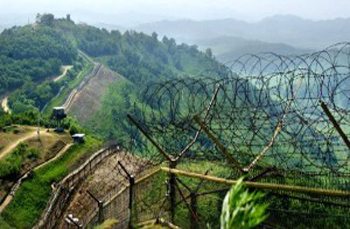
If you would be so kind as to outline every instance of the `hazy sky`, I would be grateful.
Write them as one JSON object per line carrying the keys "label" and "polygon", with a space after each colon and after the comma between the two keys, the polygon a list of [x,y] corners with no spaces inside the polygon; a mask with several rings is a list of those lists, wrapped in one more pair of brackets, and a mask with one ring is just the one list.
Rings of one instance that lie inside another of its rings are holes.
{"label": "hazy sky", "polygon": [[[3,18],[10,14],[22,15],[24,14],[29,15],[38,12],[51,12],[59,15],[63,15],[69,12],[72,16],[81,20],[119,24],[124,25],[166,19],[176,19],[185,18],[201,20],[206,19],[228,18],[228,17],[251,21],[255,21],[267,16],[271,16],[277,14],[291,14],[314,20],[342,17],[350,17],[350,0],[57,0],[53,1],[49,0],[0,0],[0,7],[1,11],[0,18]],[[111,20],[111,15],[113,15],[113,23]]]}

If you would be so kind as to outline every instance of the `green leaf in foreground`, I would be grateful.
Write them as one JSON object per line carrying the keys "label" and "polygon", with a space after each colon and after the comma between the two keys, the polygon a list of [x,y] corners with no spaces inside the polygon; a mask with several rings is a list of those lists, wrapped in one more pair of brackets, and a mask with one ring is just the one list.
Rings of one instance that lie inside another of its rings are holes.
{"label": "green leaf in foreground", "polygon": [[267,217],[266,210],[268,206],[266,203],[260,203],[265,194],[258,192],[249,192],[244,186],[243,182],[243,178],[240,178],[236,185],[232,187],[225,197],[223,204],[221,216],[221,229],[244,229],[253,228],[257,226],[263,222]]}

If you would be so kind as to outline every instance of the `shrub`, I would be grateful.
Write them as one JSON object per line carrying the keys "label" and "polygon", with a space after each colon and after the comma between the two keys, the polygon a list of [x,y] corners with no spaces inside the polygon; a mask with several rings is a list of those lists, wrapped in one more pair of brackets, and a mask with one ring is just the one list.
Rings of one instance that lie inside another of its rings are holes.
{"label": "shrub", "polygon": [[40,153],[37,149],[33,148],[32,148],[28,150],[27,157],[28,158],[31,160],[34,160],[38,158]]}
{"label": "shrub", "polygon": [[19,158],[12,157],[3,161],[0,161],[0,177],[3,178],[13,178],[17,176],[20,172],[21,164],[21,162]]}
{"label": "shrub", "polygon": [[77,126],[78,125],[72,124],[70,127],[69,133],[72,135],[73,135],[80,132],[79,130],[81,129]]}
{"label": "shrub", "polygon": [[233,186],[224,199],[221,216],[221,229],[246,229],[253,228],[257,226],[263,222],[267,217],[266,210],[268,206],[266,203],[262,203],[260,202],[264,195],[263,193],[257,192],[249,192],[244,186],[242,177],[235,186]]}
{"label": "shrub", "polygon": [[15,178],[20,174],[22,165],[25,160],[27,159],[34,160],[38,158],[40,152],[36,149],[32,148],[28,148],[28,146],[29,145],[21,143],[10,155],[8,155],[4,160],[0,161],[0,178]]}

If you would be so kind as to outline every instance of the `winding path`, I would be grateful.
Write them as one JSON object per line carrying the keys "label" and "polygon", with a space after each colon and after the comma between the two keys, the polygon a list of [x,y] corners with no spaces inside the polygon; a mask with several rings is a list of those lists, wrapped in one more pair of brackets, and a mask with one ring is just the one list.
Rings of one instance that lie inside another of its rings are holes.
{"label": "winding path", "polygon": [[69,70],[74,66],[72,65],[65,65],[63,66],[62,67],[63,71],[62,74],[54,78],[53,81],[56,82],[63,78],[65,75],[66,77],[66,75],[68,71]]}
{"label": "winding path", "polygon": [[11,114],[11,111],[8,105],[8,96],[7,96],[3,98],[1,102],[1,106],[3,110],[7,113]]}
{"label": "winding path", "polygon": [[54,161],[64,154],[64,153],[68,151],[68,150],[73,144],[74,143],[71,143],[67,144],[52,158],[35,167],[33,170],[37,170],[42,167]]}
{"label": "winding path", "polygon": [[[37,136],[37,131],[38,130],[34,129],[33,130],[25,134],[20,138],[19,138],[15,141],[5,147],[0,152],[0,160],[7,156],[10,153],[22,142],[23,142],[31,138],[33,138]],[[48,135],[49,134],[45,131],[40,131],[40,136],[44,135]]]}

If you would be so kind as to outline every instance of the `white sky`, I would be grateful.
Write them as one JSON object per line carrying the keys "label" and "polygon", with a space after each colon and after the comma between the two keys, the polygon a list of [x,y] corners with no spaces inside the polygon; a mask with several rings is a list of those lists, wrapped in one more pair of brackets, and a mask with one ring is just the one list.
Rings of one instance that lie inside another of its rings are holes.
{"label": "white sky", "polygon": [[[74,15],[92,15],[88,20],[102,21],[106,19],[103,15],[115,15],[115,22],[111,22],[109,18],[107,23],[122,24],[141,22],[146,22],[165,19],[178,19],[187,18],[196,20],[226,18],[235,18],[250,21],[255,21],[265,17],[280,14],[293,14],[305,18],[317,20],[324,19],[331,19],[339,17],[350,17],[350,0],[53,0],[0,0],[0,17],[2,18],[9,15],[32,14],[39,12],[50,12],[56,14],[63,15],[67,13],[71,13],[74,20]],[[101,15],[102,18],[96,18],[96,15]]]}

